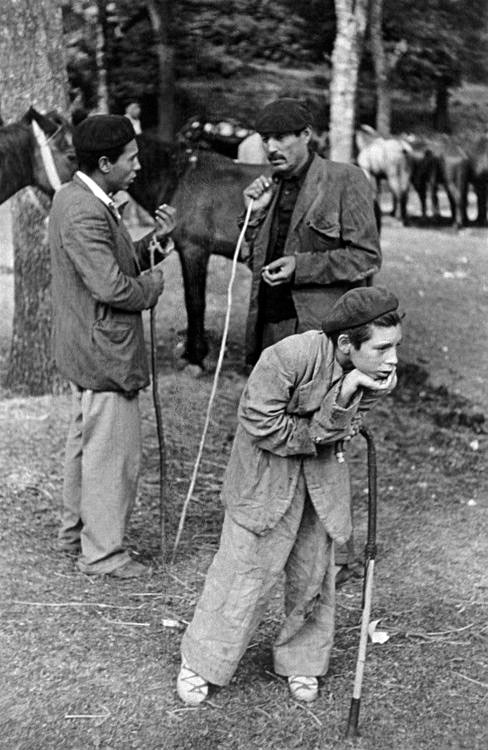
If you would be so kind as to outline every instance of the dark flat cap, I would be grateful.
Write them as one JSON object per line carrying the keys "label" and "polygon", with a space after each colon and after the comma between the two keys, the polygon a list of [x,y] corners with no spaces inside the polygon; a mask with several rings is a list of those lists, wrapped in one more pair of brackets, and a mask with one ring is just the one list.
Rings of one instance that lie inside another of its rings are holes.
{"label": "dark flat cap", "polygon": [[289,98],[281,98],[271,103],[262,109],[256,118],[255,127],[256,131],[262,134],[274,133],[279,134],[295,132],[313,124],[313,119],[311,114],[307,107],[297,99]]}
{"label": "dark flat cap", "polygon": [[337,300],[326,319],[322,322],[322,329],[327,334],[360,326],[372,322],[384,314],[397,310],[399,302],[395,295],[383,287],[363,287],[350,290]]}
{"label": "dark flat cap", "polygon": [[73,135],[73,144],[76,151],[87,152],[100,152],[124,146],[136,137],[132,124],[127,117],[119,115],[93,115],[86,118],[74,128]]}

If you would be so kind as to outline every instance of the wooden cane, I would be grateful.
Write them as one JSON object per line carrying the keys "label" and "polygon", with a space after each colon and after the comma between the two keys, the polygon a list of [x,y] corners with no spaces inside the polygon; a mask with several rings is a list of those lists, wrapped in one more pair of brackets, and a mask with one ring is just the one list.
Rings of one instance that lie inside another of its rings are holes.
{"label": "wooden cane", "polygon": [[368,518],[367,541],[365,549],[365,577],[364,581],[360,638],[353,691],[346,733],[346,738],[354,738],[359,736],[358,726],[362,686],[366,657],[368,630],[370,619],[374,570],[376,552],[377,487],[376,452],[373,438],[367,427],[363,426],[358,431],[365,437],[367,444],[368,478]]}
{"label": "wooden cane", "polygon": [[[159,536],[161,561],[164,565],[167,548],[166,513],[167,502],[166,497],[167,474],[166,445],[165,441],[161,405],[158,386],[157,357],[156,314],[156,303],[150,308],[150,341],[152,394],[155,413],[159,452]],[[152,272],[154,268],[155,252],[156,248],[162,256],[167,257],[174,248],[174,243],[169,239],[164,250],[154,236],[149,243],[150,267]]]}

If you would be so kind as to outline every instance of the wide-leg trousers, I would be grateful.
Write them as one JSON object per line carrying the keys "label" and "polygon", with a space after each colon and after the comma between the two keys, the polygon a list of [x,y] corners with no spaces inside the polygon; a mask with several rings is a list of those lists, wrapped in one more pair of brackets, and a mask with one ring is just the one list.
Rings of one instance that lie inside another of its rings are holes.
{"label": "wide-leg trousers", "polygon": [[224,685],[231,679],[263,615],[273,588],[285,572],[285,620],[272,648],[275,673],[285,676],[296,675],[320,676],[326,674],[333,641],[335,600],[333,544],[317,515],[307,492],[302,475],[290,508],[272,531],[264,535],[258,535],[237,525],[226,512],[219,548],[209,569],[203,591],[192,620],[182,640],[182,656],[191,668],[213,684]]}
{"label": "wide-leg trousers", "polygon": [[86,573],[107,573],[125,564],[130,558],[124,547],[123,540],[129,518],[136,496],[141,460],[141,430],[138,397],[130,399],[118,392],[82,390],[72,384],[72,411],[65,453],[62,519],[58,539],[64,549],[75,548],[81,543],[81,555],[78,561],[79,568]]}

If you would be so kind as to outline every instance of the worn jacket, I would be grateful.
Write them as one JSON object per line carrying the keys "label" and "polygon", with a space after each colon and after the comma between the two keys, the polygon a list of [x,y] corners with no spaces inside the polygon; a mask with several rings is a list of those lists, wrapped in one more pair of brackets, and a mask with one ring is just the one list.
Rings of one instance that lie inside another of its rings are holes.
{"label": "worn jacket", "polygon": [[54,358],[59,371],[67,378],[83,388],[99,391],[117,391],[132,393],[149,384],[148,366],[145,349],[141,311],[152,306],[157,300],[161,287],[160,282],[149,274],[140,274],[149,264],[148,244],[151,234],[134,244],[124,224],[76,175],[71,182],[59,190],[54,199],[49,220],[49,237],[52,265],[53,333]]}
{"label": "worn jacket", "polygon": [[351,434],[352,421],[379,398],[369,392],[360,391],[346,409],[335,403],[345,373],[336,361],[333,343],[320,331],[311,331],[289,337],[264,350],[248,381],[241,398],[238,414],[238,425],[223,485],[222,498],[227,511],[236,523],[258,534],[263,534],[272,529],[286,512],[293,498],[301,469],[303,470],[308,491],[315,508],[329,535],[339,543],[346,542],[351,532],[349,473],[346,463],[339,463],[335,455],[335,442]]}
{"label": "worn jacket", "polygon": [[[381,267],[381,255],[378,233],[375,220],[371,187],[362,170],[352,165],[325,160],[315,155],[309,168],[295,205],[284,249],[284,255],[296,255],[296,269],[292,285],[292,294],[297,314],[299,332],[318,328],[336,300],[350,288],[365,285]],[[260,352],[259,315],[258,302],[262,268],[265,264],[274,211],[278,195],[277,190],[268,208],[255,216],[246,235],[248,260],[253,274],[246,336],[246,359],[251,364],[255,364]]]}

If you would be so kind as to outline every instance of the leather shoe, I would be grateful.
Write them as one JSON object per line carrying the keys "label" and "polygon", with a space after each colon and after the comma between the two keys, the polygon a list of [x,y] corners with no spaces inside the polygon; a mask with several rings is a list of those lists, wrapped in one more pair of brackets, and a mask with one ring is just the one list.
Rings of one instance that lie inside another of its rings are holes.
{"label": "leather shoe", "polygon": [[129,560],[127,563],[107,573],[106,575],[114,578],[123,579],[128,579],[143,576],[149,573],[151,569],[143,564],[133,560]]}
{"label": "leather shoe", "polygon": [[65,542],[58,542],[58,550],[61,552],[70,556],[78,556],[81,552],[81,544],[78,542],[71,543]]}

